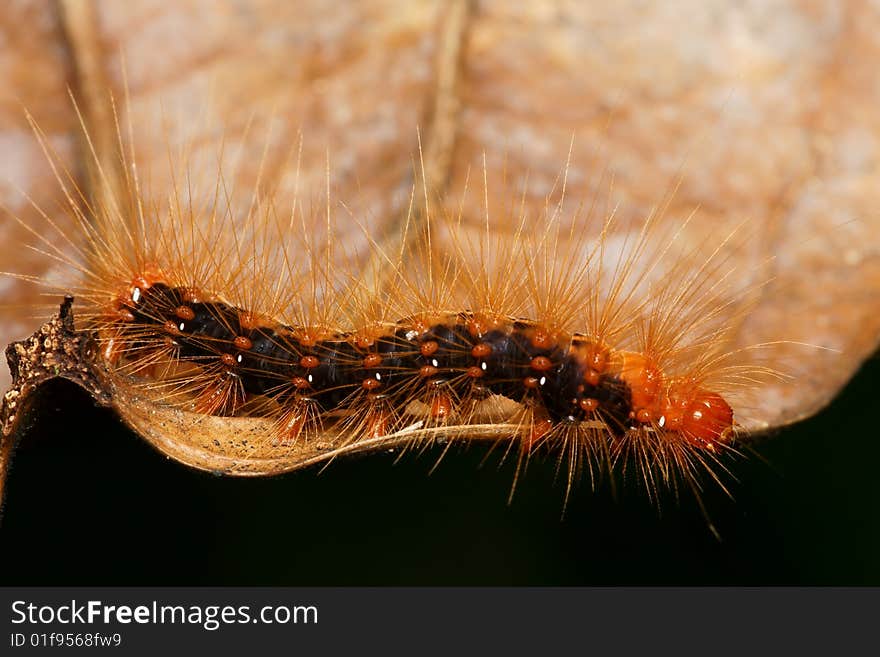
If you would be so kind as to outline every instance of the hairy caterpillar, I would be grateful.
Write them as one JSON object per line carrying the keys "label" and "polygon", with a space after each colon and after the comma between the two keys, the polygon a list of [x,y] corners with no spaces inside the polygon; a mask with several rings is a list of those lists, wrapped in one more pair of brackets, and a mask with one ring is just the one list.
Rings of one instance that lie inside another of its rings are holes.
{"label": "hairy caterpillar", "polygon": [[[724,351],[732,319],[745,312],[746,291],[729,284],[732,270],[724,254],[734,236],[684,245],[682,225],[666,235],[657,226],[662,207],[632,233],[618,233],[614,215],[588,206],[565,214],[566,177],[540,217],[529,216],[507,201],[493,210],[488,183],[482,180],[484,224],[475,228],[456,215],[435,211],[425,179],[420,194],[413,193],[396,252],[378,244],[358,217],[350,215],[363,240],[340,243],[328,181],[324,209],[305,209],[299,199],[285,212],[258,186],[244,199],[227,189],[221,165],[211,193],[193,183],[186,164],[167,173],[174,187],[167,202],[150,202],[117,120],[116,176],[89,141],[98,193],[88,198],[64,169],[55,170],[80,236],[67,236],[48,213],[42,213],[51,234],[31,229],[41,251],[77,274],[57,288],[76,297],[77,330],[94,338],[96,372],[126,422],[166,453],[195,467],[240,475],[271,474],[378,446],[413,448],[490,440],[517,454],[520,467],[536,454],[551,453],[566,470],[566,491],[583,476],[592,480],[615,468],[633,471],[652,494],[659,484],[698,489],[702,470],[714,478],[743,423],[734,420],[733,400],[741,404],[738,417],[747,417],[746,395],[763,379],[779,375],[766,365],[741,363],[744,350]],[[508,219],[509,232],[489,230],[493,212]]]}
{"label": "hairy caterpillar", "polygon": [[[777,426],[814,413],[832,397],[877,343],[877,312],[871,307],[876,289],[876,225],[877,187],[872,141],[876,103],[867,80],[872,70],[873,15],[863,8],[806,10],[793,4],[751,17],[748,6],[694,3],[647,13],[643,2],[614,7],[615,20],[606,20],[599,6],[567,7],[564,22],[542,6],[527,8],[471,3],[475,9],[473,39],[462,39],[464,58],[462,105],[467,109],[451,174],[458,182],[464,161],[476,164],[481,149],[489,152],[489,193],[504,193],[497,181],[499,144],[506,137],[533,136],[514,170],[516,181],[531,169],[531,182],[542,196],[547,189],[537,174],[543,162],[550,178],[563,161],[572,130],[578,131],[576,164],[585,161],[583,147],[604,142],[608,160],[627,164],[616,168],[618,189],[625,190],[620,216],[634,205],[639,213],[660,198],[662,184],[673,176],[663,164],[688,149],[682,144],[707,124],[722,123],[713,142],[723,142],[724,148],[702,148],[687,168],[676,214],[681,217],[695,207],[701,208],[689,226],[717,221],[725,213],[762,224],[763,253],[780,253],[790,243],[808,242],[806,253],[782,253],[771,272],[756,279],[780,281],[760,289],[774,301],[747,319],[753,331],[739,334],[745,345],[783,338],[836,347],[836,352],[798,352],[797,365],[807,372],[777,385],[755,387],[759,403],[733,403],[736,419],[758,429]],[[185,107],[202,94],[204,78],[221,69],[221,88],[231,90],[227,97],[233,121],[256,107],[279,104],[298,110],[290,114],[329,117],[329,142],[370,143],[369,127],[388,128],[374,117],[386,115],[387,107],[363,89],[375,89],[417,115],[424,129],[422,94],[430,103],[431,91],[412,84],[410,96],[384,86],[387,73],[398,61],[417,62],[433,57],[430,41],[431,20],[424,32],[399,30],[387,39],[396,49],[382,54],[381,12],[349,18],[349,11],[312,16],[299,4],[284,14],[270,8],[265,23],[230,14],[227,23],[207,21],[205,12],[197,15],[198,30],[165,29],[168,15],[177,15],[174,26],[185,26],[193,5],[132,15],[112,4],[81,4],[100,20],[90,24],[85,10],[79,27],[95,26],[95,50],[87,49],[91,41],[71,30],[84,87],[101,80],[83,61],[114,79],[114,68],[107,60],[107,43],[138,44],[136,85],[144,95],[169,92]],[[852,490],[851,467],[842,465],[845,453],[861,467],[872,462],[869,443],[859,439],[870,422],[865,405],[850,405],[839,423],[824,424],[826,433],[840,432],[848,438],[835,441],[789,437],[766,447],[774,451],[773,467],[786,462],[779,452],[797,456],[801,467],[792,467],[782,489],[785,495],[802,499],[804,524],[813,530],[815,509],[825,506],[828,518],[846,518],[839,510],[857,508],[841,491]],[[304,487],[315,498],[371,483],[361,475],[353,485],[337,475],[362,472],[347,466],[329,469],[329,476],[312,483],[312,477],[287,478],[287,490],[278,482],[260,481],[249,485],[214,482],[215,486],[237,491],[274,491],[285,503],[275,507],[279,518]],[[768,513],[761,540],[737,550],[733,561],[711,559],[716,564],[739,564],[753,559],[755,569],[772,570],[766,541],[791,515],[761,498],[760,486],[736,492],[743,514]],[[853,546],[871,546],[857,530],[864,525],[851,519],[825,529],[845,547],[838,562],[854,569]],[[16,17],[10,10],[10,34],[33,47],[26,59],[29,69],[39,53],[55,53],[19,25],[38,23]],[[374,171],[385,172],[387,158],[365,159],[363,150],[355,147],[356,172],[369,184]],[[400,487],[394,498],[381,498],[383,506],[409,494],[428,506],[418,482],[387,476]],[[207,432],[226,437],[231,426],[246,428],[260,423],[242,416],[221,419]],[[656,572],[668,572],[669,565],[647,546],[632,562],[649,565],[654,554]],[[607,554],[594,560],[602,571],[632,573],[632,564],[616,563]],[[128,502],[140,510],[155,504],[153,481],[143,483],[145,501]],[[357,505],[345,501],[335,510],[344,523],[357,519]],[[323,122],[306,124],[311,143],[323,148]],[[736,91],[735,110],[718,119],[719,98],[729,99],[732,86]],[[358,83],[351,97],[339,97],[347,79],[339,71],[354,71]],[[116,487],[115,463],[109,457],[99,484]],[[609,110],[623,117],[607,135],[593,128],[606,121]],[[210,158],[186,168],[213,177],[217,164]],[[265,495],[253,495],[244,518],[269,505]],[[391,115],[410,138],[416,136],[410,115]],[[574,170],[571,198],[591,198]],[[155,112],[142,112],[133,119],[138,130],[154,121]],[[465,203],[482,204],[479,184],[473,184]],[[166,498],[166,508],[180,508],[179,517],[187,518],[186,503]],[[696,17],[698,22],[683,40],[677,27]],[[354,122],[341,112],[328,112],[335,104],[355,109]],[[47,101],[40,124],[61,113]],[[334,173],[351,161],[346,144],[346,160],[331,156]],[[797,545],[822,545],[812,534],[803,534]],[[351,27],[342,31],[323,28],[337,18]],[[335,236],[362,239],[362,230],[341,230]],[[384,462],[377,458],[372,469],[377,480],[385,473]],[[185,414],[157,413],[153,406],[154,423]],[[773,366],[790,372],[792,361],[774,359]],[[460,184],[447,192],[453,207],[459,199]],[[871,490],[858,495],[865,509],[870,509]],[[322,531],[322,525],[309,527],[310,545]],[[40,202],[53,218],[63,215],[41,198]],[[432,483],[444,493],[459,490],[456,481],[445,487]],[[559,551],[544,555],[543,563],[557,563]],[[676,28],[662,27],[658,14],[669,17]],[[59,498],[77,482],[69,482],[54,491]],[[414,44],[419,52],[400,52],[401,43]],[[590,537],[579,549],[593,544],[596,529],[591,524]],[[207,481],[208,477],[177,473],[193,481]],[[616,535],[629,526],[624,522],[605,535]],[[88,433],[78,425],[61,435]],[[81,167],[91,159],[85,151],[77,157]],[[828,555],[813,554],[810,563],[821,563]],[[158,482],[173,467],[152,473]],[[345,48],[335,48],[331,40],[340,35]],[[51,97],[51,89],[41,87],[38,98]],[[788,16],[794,19],[795,31],[785,30]],[[598,211],[594,225],[602,225],[604,211]],[[369,220],[372,214],[356,211],[360,220]],[[383,231],[371,225],[370,231],[380,239]],[[412,153],[416,148],[405,144],[399,152]],[[120,458],[119,465],[131,471],[131,463]],[[835,216],[833,231],[823,220]],[[350,203],[352,194],[333,195]],[[534,477],[549,468],[532,467]],[[411,70],[429,70],[430,61]],[[42,469],[30,470],[45,482]],[[205,508],[214,502],[207,497],[200,500]],[[446,472],[467,461],[447,464]],[[459,467],[463,479],[473,470]],[[30,552],[39,542],[35,540],[22,552]],[[413,504],[412,512],[421,515],[423,508]],[[578,553],[579,563],[586,560],[587,551]],[[437,437],[448,427],[433,427]],[[777,563],[779,569],[788,568],[787,559]],[[6,242],[6,254],[18,248]],[[737,272],[748,271],[750,266],[737,265]],[[145,140],[139,140],[138,151],[143,154]],[[481,478],[476,472],[465,486]],[[626,514],[615,505],[614,516]],[[262,526],[274,527],[271,516]],[[69,81],[61,79],[58,94]],[[166,188],[156,180],[159,195]],[[354,59],[356,66],[339,66]],[[483,563],[495,564],[492,554]],[[775,572],[766,581],[779,581]],[[78,231],[63,229],[73,238]],[[693,57],[698,50],[710,56]],[[181,424],[185,431],[199,427]],[[391,531],[392,520],[381,531]],[[445,21],[445,9],[436,14]],[[749,495],[759,498],[750,506]],[[13,268],[4,261],[0,269]]]}
{"label": "hairy caterpillar", "polygon": [[[42,233],[44,251],[80,272],[55,286],[57,291],[77,291],[79,327],[96,333],[107,380],[127,421],[166,452],[193,465],[216,471],[267,474],[395,440],[403,446],[481,437],[506,441],[515,435],[521,463],[540,451],[561,454],[572,481],[584,463],[606,471],[611,463],[634,464],[651,490],[656,476],[666,483],[717,463],[717,455],[743,426],[760,429],[774,423],[750,415],[751,396],[775,373],[739,342],[725,355],[727,333],[746,318],[750,292],[761,288],[764,272],[735,276],[724,252],[742,248],[724,242],[731,230],[677,217],[683,230],[663,234],[661,209],[626,241],[627,223],[580,189],[589,207],[578,210],[560,198],[549,200],[541,217],[516,210],[515,192],[484,181],[481,193],[463,193],[459,213],[418,193],[401,228],[400,246],[389,245],[368,212],[350,211],[356,227],[338,228],[327,187],[327,210],[287,209],[272,199],[277,182],[263,186],[259,175],[251,193],[228,189],[221,162],[214,182],[205,164],[169,151],[181,164],[167,174],[136,168],[133,152],[109,153],[102,138],[90,145],[93,176],[88,194],[67,179],[67,202],[85,242],[67,230],[64,254]],[[438,82],[452,94],[457,53],[464,42],[464,14],[452,13],[447,24],[450,48],[438,53]],[[90,126],[112,124],[112,115],[91,104]],[[204,437],[231,428],[241,435],[217,446]],[[165,409],[171,431],[155,431],[155,406]],[[450,110],[438,99],[435,122],[452,121]],[[102,77],[86,57],[83,78],[94,82]],[[786,422],[785,401],[764,396]],[[283,155],[261,156],[276,168]],[[485,358],[504,357],[501,367]]]}

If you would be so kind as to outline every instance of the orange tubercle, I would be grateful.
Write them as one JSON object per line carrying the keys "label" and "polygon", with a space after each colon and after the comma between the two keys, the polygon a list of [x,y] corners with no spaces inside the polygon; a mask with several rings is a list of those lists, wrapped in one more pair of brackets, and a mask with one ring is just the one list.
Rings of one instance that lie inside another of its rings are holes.
{"label": "orange tubercle", "polygon": [[437,420],[444,420],[450,416],[453,410],[453,399],[447,394],[443,393],[439,393],[431,399],[430,410],[431,418]]}
{"label": "orange tubercle", "polygon": [[529,430],[523,438],[523,448],[528,452],[542,441],[545,437],[549,435],[553,428],[554,424],[549,418],[543,417],[535,417],[529,429]]}
{"label": "orange tubercle", "polygon": [[367,414],[364,424],[364,434],[366,438],[378,438],[387,435],[392,422],[392,415],[388,411],[385,404],[376,400],[379,398],[373,397],[370,400],[374,405]]}
{"label": "orange tubercle", "polygon": [[601,373],[607,369],[609,361],[609,349],[602,344],[592,343],[585,349],[585,354],[586,362],[592,370]]}
{"label": "orange tubercle", "polygon": [[156,284],[165,282],[165,276],[157,266],[152,264],[147,264],[142,271],[132,276],[128,282],[119,286],[117,294],[114,303],[116,308],[138,303],[143,293]]}
{"label": "orange tubercle", "polygon": [[615,353],[615,366],[621,379],[629,385],[631,393],[631,403],[634,416],[640,423],[652,423],[660,418],[660,395],[664,380],[664,376],[660,368],[647,356],[636,352],[620,351]]}

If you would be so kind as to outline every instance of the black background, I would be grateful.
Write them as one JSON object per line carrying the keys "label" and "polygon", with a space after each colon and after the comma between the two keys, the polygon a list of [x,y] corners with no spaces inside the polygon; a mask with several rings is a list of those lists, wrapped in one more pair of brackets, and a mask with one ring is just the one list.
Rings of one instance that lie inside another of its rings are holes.
{"label": "black background", "polygon": [[827,411],[758,445],[755,456],[733,464],[735,502],[710,487],[703,499],[723,539],[714,538],[693,499],[663,499],[660,512],[635,490],[579,489],[561,520],[563,487],[553,481],[553,463],[532,463],[509,507],[506,502],[514,470],[493,455],[481,466],[485,451],[477,448],[448,454],[436,471],[428,475],[437,453],[401,459],[382,454],[272,479],[244,480],[218,477],[190,470],[160,455],[74,387],[63,383],[51,391],[39,423],[28,434],[14,460],[0,532],[0,582],[7,584],[249,584],[253,585],[530,584],[880,584],[880,487],[877,474],[880,452],[876,415],[880,362],[874,358]]}

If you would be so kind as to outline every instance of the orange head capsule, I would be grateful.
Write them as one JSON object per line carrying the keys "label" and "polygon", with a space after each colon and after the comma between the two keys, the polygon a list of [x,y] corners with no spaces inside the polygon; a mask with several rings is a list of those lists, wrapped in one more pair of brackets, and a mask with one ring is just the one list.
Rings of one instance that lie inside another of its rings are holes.
{"label": "orange head capsule", "polygon": [[682,424],[682,434],[691,439],[702,441],[707,446],[725,439],[733,425],[733,410],[720,395],[706,391],[698,390],[696,395],[684,416]]}
{"label": "orange head capsule", "polygon": [[672,387],[662,409],[662,422],[665,429],[678,432],[691,443],[700,447],[710,447],[715,443],[724,442],[726,436],[733,427],[733,410],[721,395],[701,388],[678,388]]}

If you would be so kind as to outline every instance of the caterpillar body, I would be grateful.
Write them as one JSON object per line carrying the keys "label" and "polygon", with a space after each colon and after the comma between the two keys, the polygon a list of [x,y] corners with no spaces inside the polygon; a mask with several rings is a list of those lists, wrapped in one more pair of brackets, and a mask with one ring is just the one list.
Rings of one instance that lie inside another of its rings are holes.
{"label": "caterpillar body", "polygon": [[[148,333],[154,333],[174,361],[184,361],[203,368],[205,379],[189,391],[196,395],[191,407],[197,412],[215,415],[233,414],[253,395],[264,395],[278,402],[295,421],[280,430],[283,440],[297,440],[309,413],[323,414],[347,409],[364,401],[380,410],[390,395],[405,406],[432,396],[428,416],[440,422],[455,412],[456,400],[499,395],[537,405],[548,426],[597,420],[610,440],[643,427],[662,429],[698,447],[713,449],[716,443],[725,441],[733,428],[733,411],[720,394],[701,388],[696,380],[665,381],[662,371],[641,353],[611,350],[583,335],[557,336],[539,324],[511,318],[501,321],[465,311],[445,318],[401,320],[385,332],[320,335],[317,331],[285,325],[260,325],[247,310],[232,307],[222,302],[205,300],[197,289],[169,287],[159,274],[134,278],[126,298],[115,300],[105,329],[106,357],[115,362],[120,343],[130,358],[151,360],[156,357]],[[391,411],[378,410],[366,433],[375,436],[392,432]]]}
{"label": "caterpillar body", "polygon": [[[338,240],[328,177],[325,211],[304,211],[298,200],[285,210],[257,186],[247,203],[227,190],[221,165],[210,195],[191,187],[191,171],[172,168],[169,198],[150,201],[117,127],[117,175],[93,152],[96,195],[86,195],[67,171],[55,169],[78,234],[70,235],[42,210],[48,229],[29,228],[42,251],[66,266],[63,281],[41,283],[76,297],[77,329],[97,340],[97,357],[125,421],[165,452],[194,466],[236,474],[272,474],[333,457],[367,444],[423,447],[437,442],[462,443],[488,438],[508,444],[523,465],[536,453],[553,453],[568,470],[566,492],[581,478],[632,466],[648,489],[681,481],[697,491],[700,469],[717,481],[723,457],[746,432],[733,410],[762,378],[778,376],[771,368],[741,362],[745,350],[724,351],[732,324],[747,311],[744,292],[731,286],[726,256],[733,236],[683,245],[681,225],[669,236],[658,227],[662,208],[633,232],[616,233],[614,212],[596,222],[594,206],[567,215],[565,175],[555,202],[549,197],[540,217],[525,216],[510,202],[493,211],[484,174],[484,224],[476,231],[459,216],[434,211],[425,179],[420,202],[413,192],[396,250],[380,245],[356,215],[348,225],[361,225],[363,240]],[[214,434],[226,419],[261,423],[247,438],[222,441]],[[157,408],[183,413],[188,418],[176,437],[162,436],[162,424],[150,414]],[[493,213],[507,217],[514,230],[500,233],[489,228]]]}

